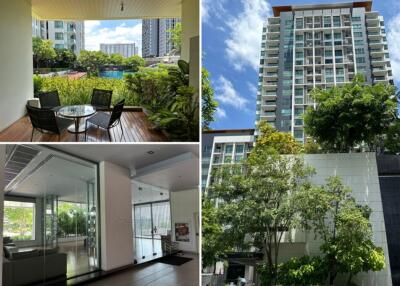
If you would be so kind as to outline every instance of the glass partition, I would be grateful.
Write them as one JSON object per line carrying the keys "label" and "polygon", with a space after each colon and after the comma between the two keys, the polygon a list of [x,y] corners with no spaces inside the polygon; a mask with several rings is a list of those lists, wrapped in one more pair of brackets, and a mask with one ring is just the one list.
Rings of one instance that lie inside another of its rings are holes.
{"label": "glass partition", "polygon": [[[54,279],[69,278],[99,270],[100,265],[99,254],[99,229],[98,186],[97,182],[98,170],[97,164],[38,145],[32,146],[14,145],[9,151],[6,164],[6,173],[13,171],[13,166],[23,165],[5,188],[4,229],[3,228],[4,246],[3,281],[10,285],[40,284]],[[29,161],[25,160],[28,149],[36,149]]]}

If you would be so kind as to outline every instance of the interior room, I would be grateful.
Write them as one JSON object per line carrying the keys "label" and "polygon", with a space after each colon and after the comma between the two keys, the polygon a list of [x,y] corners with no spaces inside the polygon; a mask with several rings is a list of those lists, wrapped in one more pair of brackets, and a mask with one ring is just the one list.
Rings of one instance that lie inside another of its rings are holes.
{"label": "interior room", "polygon": [[[0,185],[4,186],[4,211],[2,240],[3,245],[2,268],[2,285],[23,285],[35,283],[41,284],[57,282],[72,284],[92,279],[94,285],[113,283],[113,279],[126,279],[138,285],[155,285],[162,282],[166,285],[198,285],[199,219],[199,185],[198,147],[194,145],[91,145],[79,146],[58,145],[0,145],[1,160]],[[138,275],[137,271],[155,274],[148,276]],[[161,271],[163,275],[155,275]]]}

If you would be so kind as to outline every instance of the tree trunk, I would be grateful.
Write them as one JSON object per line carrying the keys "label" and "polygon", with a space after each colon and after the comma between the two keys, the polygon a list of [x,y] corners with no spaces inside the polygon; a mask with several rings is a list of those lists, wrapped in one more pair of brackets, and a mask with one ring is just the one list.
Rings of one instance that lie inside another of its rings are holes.
{"label": "tree trunk", "polygon": [[349,277],[347,283],[348,286],[352,285],[351,284],[351,282],[353,274],[351,273],[350,272]]}

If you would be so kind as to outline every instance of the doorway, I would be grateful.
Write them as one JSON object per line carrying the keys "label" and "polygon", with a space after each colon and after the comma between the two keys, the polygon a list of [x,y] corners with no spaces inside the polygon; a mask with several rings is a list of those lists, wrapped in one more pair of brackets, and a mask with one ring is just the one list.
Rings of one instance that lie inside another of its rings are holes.
{"label": "doorway", "polygon": [[135,237],[134,241],[135,257],[135,262],[140,263],[155,259],[163,256],[162,243],[161,237],[170,234],[171,228],[171,222],[170,201],[168,200],[137,204],[134,205],[134,223]]}

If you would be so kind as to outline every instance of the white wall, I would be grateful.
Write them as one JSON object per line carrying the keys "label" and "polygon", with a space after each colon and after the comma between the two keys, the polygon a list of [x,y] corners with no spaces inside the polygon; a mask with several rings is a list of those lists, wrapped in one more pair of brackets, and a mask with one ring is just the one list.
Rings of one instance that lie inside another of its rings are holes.
{"label": "white wall", "polygon": [[171,199],[170,201],[171,205],[172,225],[172,237],[175,242],[175,223],[189,223],[190,241],[188,242],[179,242],[179,249],[184,251],[193,252],[198,252],[198,247],[196,241],[196,232],[195,228],[196,224],[195,219],[195,214],[199,212],[199,189],[188,190],[175,192],[172,191],[170,195]]}
{"label": "white wall", "polygon": [[100,162],[100,186],[101,240],[101,266],[102,270],[109,270],[128,265],[133,263],[133,249],[132,210],[132,203],[131,181],[129,177],[129,170],[108,162]]}
{"label": "white wall", "polygon": [[2,41],[0,47],[0,62],[2,67],[0,71],[0,130],[4,129],[20,118],[25,114],[25,107],[27,99],[33,96],[33,82],[32,77],[33,71],[32,48],[32,22],[30,1],[22,0],[15,0],[11,1],[0,1],[0,33]]}
{"label": "white wall", "polygon": [[[4,189],[5,185],[4,180],[4,173],[5,159],[6,145],[0,145],[0,230],[4,229],[3,228],[4,210]],[[4,232],[0,231],[0,265],[4,265],[2,264],[3,256],[3,233]],[[0,267],[0,286],[2,283],[2,267]]]}
{"label": "white wall", "polygon": [[[337,175],[341,177],[343,183],[352,189],[352,194],[355,198],[357,202],[363,205],[367,205],[373,210],[370,219],[373,231],[373,240],[376,245],[382,247],[385,253],[386,263],[386,268],[379,272],[361,273],[352,280],[358,285],[366,286],[373,285],[392,285],[390,267],[383,212],[375,153],[356,153],[352,154],[331,154],[305,155],[306,162],[316,168],[317,174],[313,177],[313,182],[317,184],[324,184],[327,177]],[[319,247],[321,242],[314,239],[314,234],[309,234],[306,238],[306,251],[312,255],[316,255],[320,253]],[[342,282],[338,281],[339,285],[343,285]]]}

